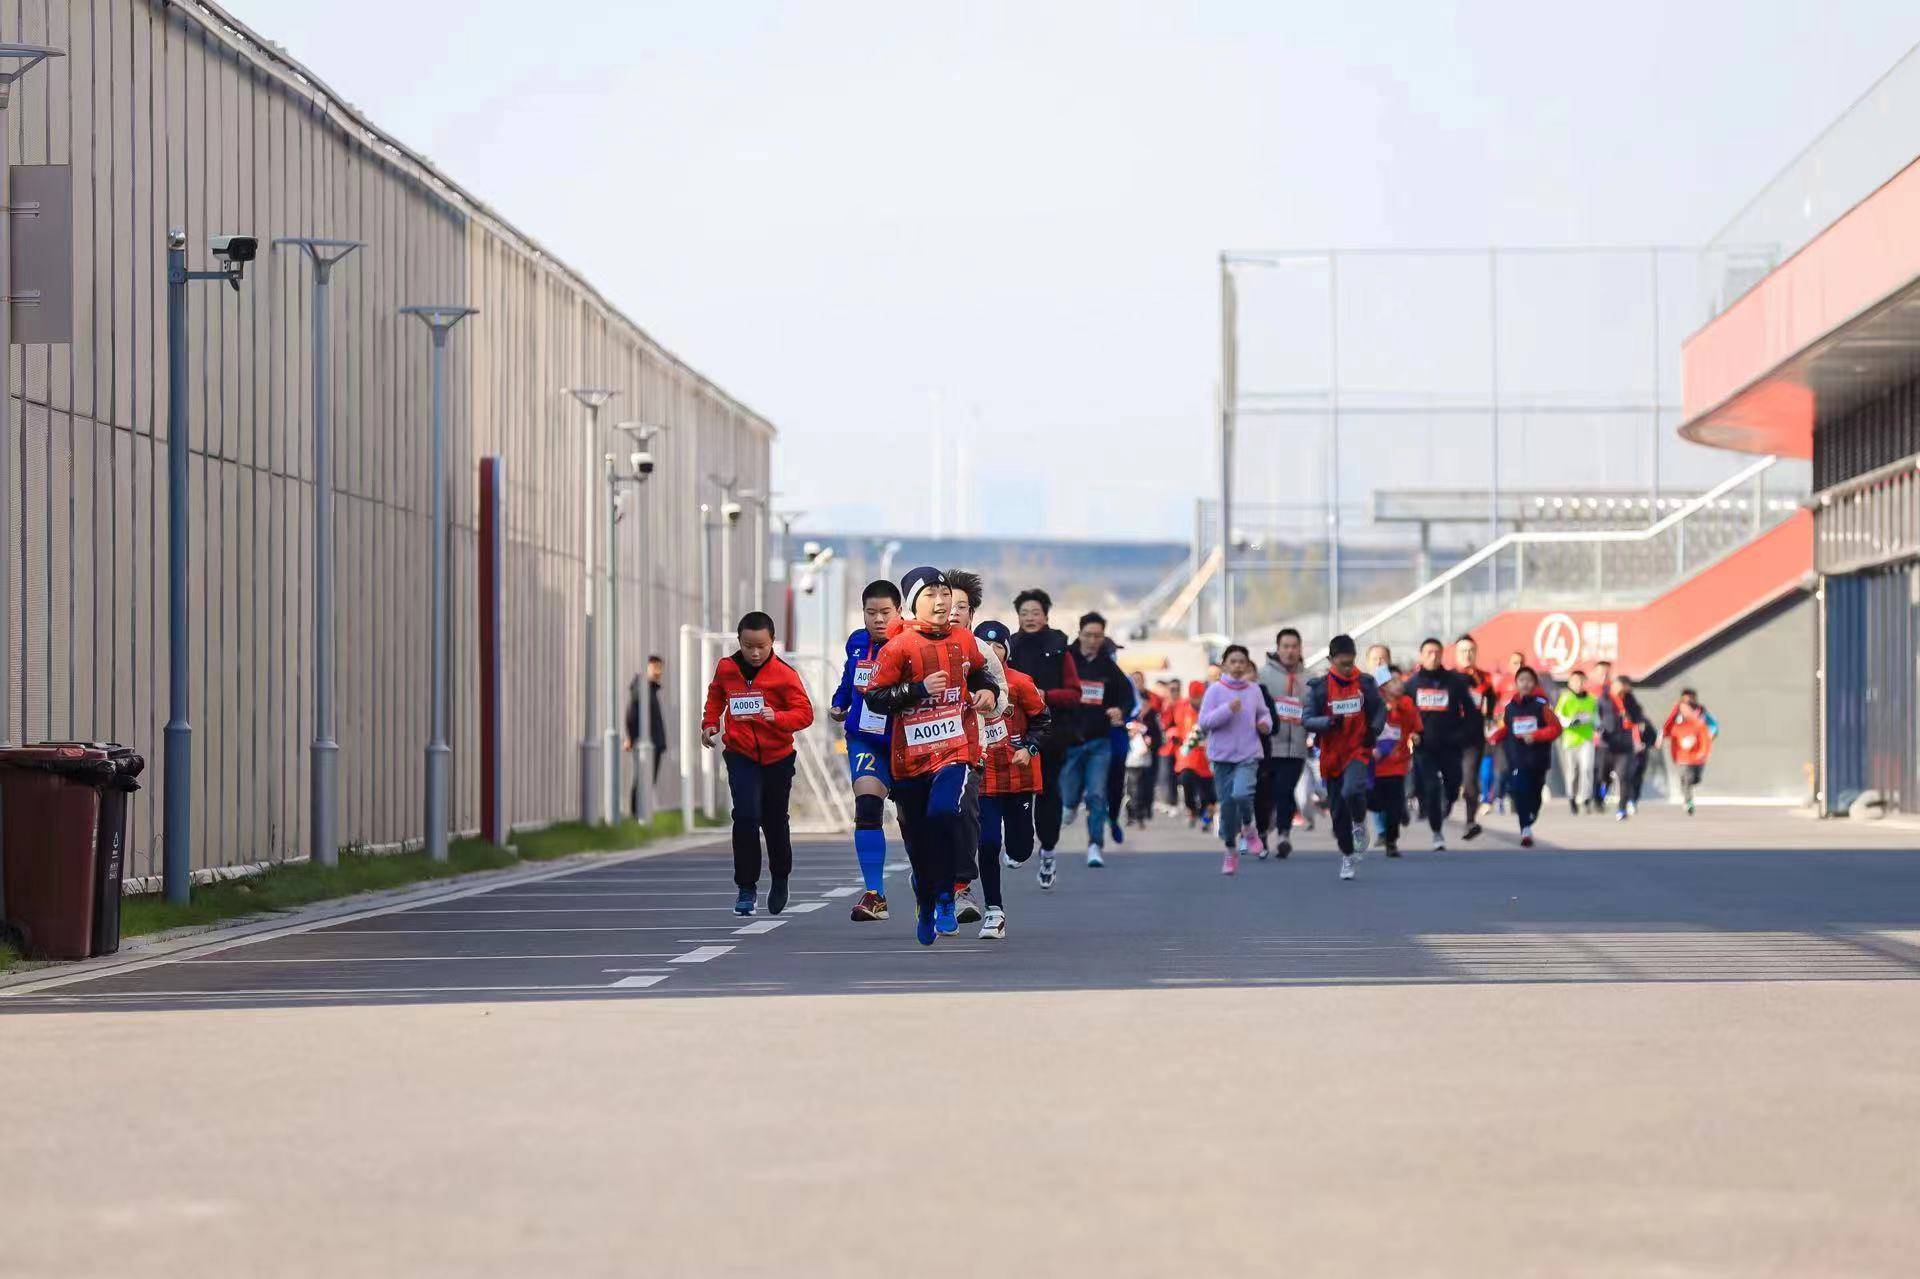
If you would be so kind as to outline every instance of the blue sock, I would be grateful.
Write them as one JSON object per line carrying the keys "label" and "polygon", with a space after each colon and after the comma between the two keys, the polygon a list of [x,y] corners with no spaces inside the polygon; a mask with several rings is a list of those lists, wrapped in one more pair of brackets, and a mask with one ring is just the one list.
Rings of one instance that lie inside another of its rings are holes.
{"label": "blue sock", "polygon": [[884,829],[855,829],[854,842],[857,859],[866,889],[884,895],[884,870],[887,852]]}

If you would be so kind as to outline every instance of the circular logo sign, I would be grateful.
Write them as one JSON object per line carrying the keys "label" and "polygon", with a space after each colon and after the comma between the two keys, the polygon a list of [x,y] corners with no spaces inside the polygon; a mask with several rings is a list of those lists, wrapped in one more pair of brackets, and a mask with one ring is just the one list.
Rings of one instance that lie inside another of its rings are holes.
{"label": "circular logo sign", "polygon": [[1553,613],[1542,618],[1535,631],[1533,645],[1536,660],[1555,677],[1563,676],[1574,667],[1579,659],[1581,644],[1579,628],[1570,616],[1564,613]]}

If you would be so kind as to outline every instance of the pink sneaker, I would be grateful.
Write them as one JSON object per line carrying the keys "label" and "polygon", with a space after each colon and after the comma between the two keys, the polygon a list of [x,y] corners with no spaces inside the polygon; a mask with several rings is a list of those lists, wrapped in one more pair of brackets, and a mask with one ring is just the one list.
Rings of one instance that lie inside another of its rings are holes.
{"label": "pink sneaker", "polygon": [[1221,873],[1228,876],[1236,874],[1240,856],[1238,850],[1230,849],[1224,854]]}
{"label": "pink sneaker", "polygon": [[1248,850],[1256,854],[1258,859],[1265,860],[1269,855],[1264,839],[1258,830],[1254,829],[1247,834]]}

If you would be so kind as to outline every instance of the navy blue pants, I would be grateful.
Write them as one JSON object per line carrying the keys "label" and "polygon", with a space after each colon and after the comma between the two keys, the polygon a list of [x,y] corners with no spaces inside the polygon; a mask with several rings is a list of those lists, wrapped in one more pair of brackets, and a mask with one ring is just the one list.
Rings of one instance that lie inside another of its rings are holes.
{"label": "navy blue pants", "polygon": [[1025,863],[1034,852],[1033,794],[1004,794],[1000,795],[981,795],[979,803],[980,831],[978,844],[980,877],[987,906],[1002,906],[999,854],[1003,848],[1015,863]]}
{"label": "navy blue pants", "polygon": [[939,894],[953,892],[961,842],[968,832],[965,808],[969,769],[965,763],[953,763],[929,774],[895,779],[891,794],[910,862],[917,905],[922,915],[930,915]]}

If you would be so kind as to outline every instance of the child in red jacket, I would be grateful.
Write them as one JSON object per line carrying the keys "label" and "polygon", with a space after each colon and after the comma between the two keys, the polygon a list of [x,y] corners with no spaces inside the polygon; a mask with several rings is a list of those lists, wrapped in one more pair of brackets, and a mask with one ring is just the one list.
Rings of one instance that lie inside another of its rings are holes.
{"label": "child in red jacket", "polygon": [[1405,695],[1403,673],[1396,667],[1387,683],[1380,691],[1387,708],[1385,719],[1373,750],[1372,781],[1369,790],[1369,809],[1381,817],[1383,826],[1382,847],[1388,857],[1399,857],[1398,839],[1406,813],[1405,783],[1411,765],[1412,749],[1419,739],[1422,723],[1412,698]]}
{"label": "child in red jacket", "polygon": [[1520,829],[1522,847],[1533,847],[1532,827],[1539,814],[1544,783],[1552,764],[1551,742],[1559,736],[1563,727],[1546,698],[1538,692],[1535,672],[1523,663],[1515,670],[1511,692],[1501,711],[1501,717],[1489,740],[1496,743],[1506,742],[1505,754],[1508,765],[1508,792]]}
{"label": "child in red jacket", "polygon": [[774,623],[768,614],[756,611],[741,617],[737,630],[739,650],[720,661],[707,691],[701,737],[706,748],[723,747],[731,797],[736,914],[750,917],[756,906],[763,831],[772,883],[768,901],[769,912],[778,915],[787,904],[792,863],[789,805],[795,770],[793,737],[813,723],[813,704],[799,675],[775,653]]}

